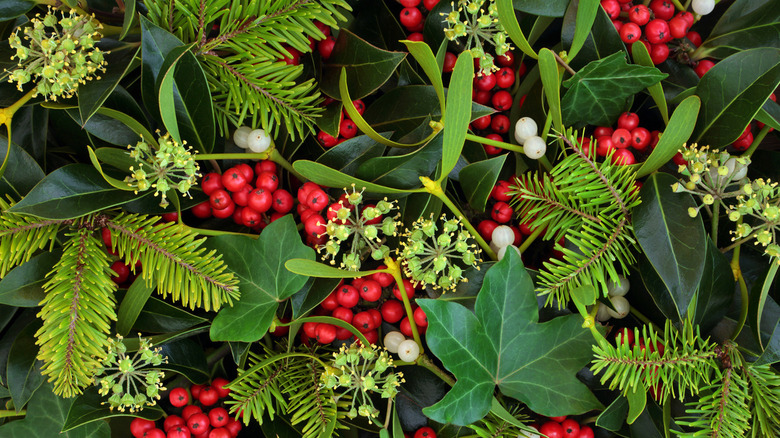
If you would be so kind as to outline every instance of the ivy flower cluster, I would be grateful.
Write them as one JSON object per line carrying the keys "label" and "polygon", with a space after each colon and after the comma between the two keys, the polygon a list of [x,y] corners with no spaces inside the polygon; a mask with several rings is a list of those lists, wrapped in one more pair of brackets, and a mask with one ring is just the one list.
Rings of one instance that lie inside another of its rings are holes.
{"label": "ivy flower cluster", "polygon": [[374,418],[380,413],[374,406],[371,397],[371,393],[379,393],[383,399],[393,399],[398,392],[398,387],[405,381],[401,372],[394,372],[393,360],[386,351],[373,344],[367,347],[360,346],[356,343],[349,346],[343,345],[338,352],[333,353],[334,358],[332,363],[334,367],[323,373],[322,377],[323,385],[330,389],[342,388],[344,392],[336,397],[337,399],[351,393],[352,405],[346,416],[353,419],[358,416]]}
{"label": "ivy flower cluster", "polygon": [[155,367],[167,362],[167,358],[162,356],[160,348],[153,348],[149,339],[139,337],[140,347],[132,356],[127,355],[127,350],[122,337],[118,335],[115,339],[110,340],[107,354],[102,363],[102,369],[98,370],[98,375],[104,375],[98,382],[100,395],[109,396],[108,401],[101,404],[108,404],[111,410],[116,409],[123,413],[126,409],[132,413],[142,410],[144,406],[154,406],[161,397],[159,393],[167,388],[162,387],[163,372]]}
{"label": "ivy flower cluster", "polygon": [[191,152],[192,148],[186,148],[186,141],[180,144],[167,133],[158,139],[158,145],[151,145],[142,140],[135,145],[129,145],[130,155],[139,165],[130,167],[131,175],[125,178],[125,182],[134,189],[136,194],[140,191],[145,191],[151,188],[155,188],[155,196],[161,195],[160,206],[166,208],[169,204],[166,194],[170,189],[175,189],[186,196],[191,196],[189,192],[190,188],[195,185],[199,174],[199,166]]}
{"label": "ivy flower cluster", "polygon": [[388,215],[397,208],[395,201],[381,200],[374,205],[362,205],[363,201],[362,190],[357,192],[353,183],[350,193],[345,187],[345,195],[335,204],[328,208],[328,222],[325,228],[329,239],[319,250],[324,251],[323,259],[331,258],[330,264],[335,264],[335,257],[342,252],[342,261],[340,266],[345,269],[356,271],[360,269],[363,260],[368,253],[373,260],[382,260],[390,253],[390,249],[384,242],[386,237],[397,235],[397,230],[399,223],[396,218]]}
{"label": "ivy flower cluster", "polygon": [[9,72],[9,82],[16,83],[18,90],[23,91],[22,86],[31,81],[36,81],[35,95],[43,95],[46,100],[55,100],[59,97],[70,98],[76,93],[78,86],[93,78],[100,79],[97,73],[105,71],[104,53],[94,45],[101,35],[97,30],[103,27],[90,16],[81,15],[71,10],[67,15],[53,10],[49,7],[47,14],[41,18],[40,13],[30,20],[30,26],[25,26],[22,39],[19,35],[20,26],[9,38],[10,47],[16,54],[10,58],[18,60],[17,68]]}
{"label": "ivy flower cluster", "polygon": [[432,216],[428,219],[421,218],[412,223],[412,230],[407,230],[404,234],[405,240],[401,242],[400,256],[405,274],[415,283],[430,285],[434,288],[454,289],[461,280],[465,280],[463,276],[463,269],[453,261],[460,260],[467,266],[476,266],[481,261],[478,257],[480,250],[473,241],[471,234],[465,230],[458,219],[448,219],[442,214],[440,226]]}
{"label": "ivy flower cluster", "polygon": [[[457,9],[453,1],[453,11],[448,14],[441,13],[448,27],[444,31],[446,37],[451,41],[467,36],[466,49],[470,49],[473,56],[479,59],[479,70],[478,75],[488,74],[499,69],[495,64],[493,56],[486,50],[485,46],[488,42],[493,45],[498,56],[502,56],[512,49],[508,35],[499,21],[497,8],[493,0],[458,0]],[[484,7],[487,2],[487,11]]]}
{"label": "ivy flower cluster", "polygon": [[[758,179],[743,185],[741,189],[743,194],[737,196],[738,204],[729,210],[729,219],[737,223],[732,240],[749,239],[755,239],[755,245],[763,245],[765,254],[771,257],[780,265],[780,247],[777,240],[777,234],[780,227],[780,190],[778,190],[778,183],[770,180]],[[752,218],[751,225],[743,220],[747,218]]]}
{"label": "ivy flower cluster", "polygon": [[739,183],[745,179],[747,172],[747,167],[750,163],[750,158],[745,156],[731,156],[727,151],[711,150],[706,146],[700,148],[696,143],[690,146],[684,145],[680,151],[687,164],[679,165],[678,172],[687,177],[687,181],[676,183],[671,188],[677,193],[687,192],[701,199],[702,204],[696,208],[691,207],[688,212],[691,217],[696,217],[702,207],[712,205],[717,201],[738,196],[742,192]]}

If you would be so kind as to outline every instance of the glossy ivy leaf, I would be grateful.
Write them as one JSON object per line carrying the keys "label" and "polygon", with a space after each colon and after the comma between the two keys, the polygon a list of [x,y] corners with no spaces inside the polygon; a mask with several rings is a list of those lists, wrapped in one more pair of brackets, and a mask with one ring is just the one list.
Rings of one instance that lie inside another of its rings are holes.
{"label": "glossy ivy leaf", "polygon": [[367,42],[347,29],[341,29],[332,53],[327,62],[323,67],[320,88],[323,93],[334,98],[339,98],[339,80],[342,68],[346,69],[347,80],[349,88],[349,95],[353,100],[360,99],[372,93],[385,83],[405,57],[406,53],[383,50]]}
{"label": "glossy ivy leaf", "polygon": [[106,397],[101,396],[98,392],[97,385],[85,390],[84,393],[76,398],[67,413],[67,416],[62,428],[64,432],[89,424],[91,428],[98,426],[92,423],[118,417],[138,417],[153,421],[159,420],[164,414],[161,406],[148,406],[139,412],[131,413],[128,411],[111,410],[108,404],[104,404]]}
{"label": "glossy ivy leaf", "polygon": [[622,112],[626,110],[626,105],[635,94],[665,78],[666,74],[662,73],[656,68],[627,63],[625,53],[619,52],[590,63],[580,70],[574,76],[563,83],[568,89],[561,101],[563,121],[566,126],[587,124],[601,126],[610,126]]}
{"label": "glossy ivy leaf", "polygon": [[45,380],[40,371],[43,362],[37,359],[38,349],[33,347],[36,341],[35,334],[41,325],[40,321],[35,320],[23,329],[16,337],[10,349],[7,370],[8,388],[15,407],[17,411],[23,409],[34,394]]}
{"label": "glossy ivy leaf", "polygon": [[477,297],[474,314],[459,304],[437,300],[417,300],[418,304],[424,309],[429,321],[426,337],[429,348],[458,381],[441,401],[422,411],[430,418],[438,422],[466,425],[483,418],[490,409],[494,390],[497,384],[503,394],[521,401],[536,413],[547,416],[574,415],[603,407],[587,387],[576,378],[576,374],[591,358],[592,335],[582,325],[580,315],[563,316],[544,323],[538,323],[538,309],[533,284],[518,255],[512,251],[486,273],[482,287]]}
{"label": "glossy ivy leaf", "polygon": [[[11,149],[6,169],[0,178],[0,195],[11,195],[14,199],[19,200],[25,195],[40,181],[46,176],[34,158],[24,150],[14,143],[11,143]],[[0,157],[4,157],[8,151],[8,143],[6,138],[0,138]]]}
{"label": "glossy ivy leaf", "polygon": [[233,235],[222,235],[209,239],[205,246],[222,254],[228,267],[240,280],[241,299],[231,307],[223,308],[214,320],[210,331],[211,339],[217,341],[233,341],[254,342],[261,338],[270,326],[279,303],[288,298],[303,287],[307,280],[306,276],[296,274],[287,270],[284,265],[286,261],[296,258],[314,260],[315,256],[314,250],[302,243],[292,215],[287,215],[268,225],[257,239]]}
{"label": "glossy ivy leaf", "polygon": [[361,179],[385,186],[402,189],[413,189],[420,186],[420,176],[431,177],[442,157],[442,147],[443,137],[440,133],[422,147],[408,154],[372,158],[361,164],[357,170],[356,176]]}
{"label": "glossy ivy leaf", "polygon": [[[625,52],[626,48],[612,22],[610,18],[602,8],[597,8],[594,24],[590,29],[589,33],[577,57],[569,60],[569,64],[573,69],[577,70],[583,67],[589,62],[600,59],[610,54],[620,52]],[[571,47],[575,34],[578,2],[571,2],[564,16],[561,31],[561,38],[564,48]]]}
{"label": "glossy ivy leaf", "polygon": [[735,291],[736,284],[729,261],[718,249],[708,236],[706,242],[706,258],[700,284],[696,293],[696,298],[692,304],[693,308],[689,313],[693,314],[692,322],[701,328],[702,333],[709,333],[726,314],[730,308]]}
{"label": "glossy ivy leaf", "polygon": [[741,50],[759,47],[780,47],[780,10],[773,1],[761,2],[740,1],[734,2],[722,16],[709,35],[706,41],[701,44],[691,56],[695,61],[706,57],[721,59]]}
{"label": "glossy ivy leaf", "polygon": [[25,14],[31,10],[36,6],[36,2],[32,0],[5,0],[0,3],[0,22],[4,21],[11,20]]}
{"label": "glossy ivy leaf", "polygon": [[89,81],[79,86],[78,93],[78,98],[79,114],[82,121],[88,121],[106,101],[119,84],[126,74],[136,68],[141,63],[137,57],[140,49],[140,46],[133,50],[118,50],[112,51],[106,55],[106,72],[102,74],[101,80]]}
{"label": "glossy ivy leaf", "polygon": [[674,314],[666,317],[677,320],[684,318],[699,286],[706,259],[706,237],[701,216],[691,218],[688,213],[688,209],[697,206],[690,194],[674,193],[670,187],[678,180],[667,173],[655,173],[648,178],[640,192],[642,203],[633,209],[632,216],[637,241],[665,287],[661,290],[654,288],[649,288],[651,294],[669,294],[674,304]]}
{"label": "glossy ivy leaf", "polygon": [[[316,162],[350,175],[355,174],[361,164],[370,159],[382,156],[387,147],[365,135],[360,135],[344,141],[329,149],[316,160]],[[380,133],[383,136],[389,136],[390,132]]]}
{"label": "glossy ivy leaf", "polygon": [[443,120],[445,126],[443,138],[443,147],[441,164],[442,168],[441,179],[454,169],[462,150],[470,120],[470,114],[472,98],[472,85],[474,74],[474,63],[470,52],[463,52],[458,57],[451,76],[447,95],[446,110]]}
{"label": "glossy ivy leaf", "polygon": [[109,438],[111,434],[108,423],[102,422],[98,424],[83,425],[65,432],[60,433],[66,420],[68,412],[77,399],[71,398],[61,398],[54,395],[52,386],[48,383],[44,383],[34,395],[28,404],[26,416],[22,419],[4,424],[0,427],[0,436],[7,438],[49,438],[53,437],[64,438]]}
{"label": "glossy ivy leaf", "polygon": [[702,107],[693,136],[697,142],[717,148],[727,145],[737,139],[749,122],[753,119],[769,96],[780,84],[780,48],[759,48],[739,52],[719,62],[702,77],[696,89],[696,94],[702,99]]}
{"label": "glossy ivy leaf", "polygon": [[52,269],[54,265],[59,259],[62,253],[60,249],[45,251],[35,256],[25,263],[16,267],[6,274],[0,281],[0,304],[22,307],[38,307],[45,296],[44,291],[42,287],[46,280],[46,276]]}
{"label": "glossy ivy leaf", "polygon": [[52,172],[31,190],[26,197],[8,210],[11,212],[31,215],[47,219],[71,219],[123,204],[138,197],[133,192],[117,190],[104,180],[100,174],[93,166],[85,164],[71,164],[62,167]]}
{"label": "glossy ivy leaf", "polygon": [[483,212],[491,192],[497,181],[502,168],[506,160],[507,154],[501,154],[501,155],[485,160],[469,164],[460,170],[459,176],[463,190],[469,205],[477,211]]}

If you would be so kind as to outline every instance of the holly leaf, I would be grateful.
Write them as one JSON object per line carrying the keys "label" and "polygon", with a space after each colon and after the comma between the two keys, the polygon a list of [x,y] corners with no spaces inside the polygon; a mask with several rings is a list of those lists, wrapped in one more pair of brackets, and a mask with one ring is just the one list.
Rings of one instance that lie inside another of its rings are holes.
{"label": "holly leaf", "polygon": [[429,349],[456,378],[457,382],[441,401],[423,410],[428,417],[438,422],[466,425],[483,418],[490,409],[496,384],[503,394],[521,401],[538,414],[548,416],[578,414],[603,407],[586,386],[577,379],[576,373],[590,361],[592,337],[581,325],[581,318],[577,315],[568,315],[538,324],[538,306],[533,284],[518,255],[510,250],[507,256],[488,270],[477,298],[473,314],[461,304],[439,300],[417,300],[428,317],[429,324],[426,336]]}
{"label": "holly leaf", "polygon": [[216,249],[218,253],[223,254],[223,260],[240,280],[241,299],[231,307],[223,308],[215,318],[210,329],[211,339],[215,341],[230,341],[253,342],[261,338],[270,326],[279,303],[293,295],[305,285],[309,277],[288,271],[284,265],[286,261],[296,258],[314,260],[315,256],[314,250],[302,243],[292,216],[288,215],[273,222],[264,229],[257,240],[246,236],[224,235],[209,239],[205,245],[210,249]]}
{"label": "holly leaf", "polygon": [[65,438],[107,438],[111,436],[111,430],[107,422],[85,425],[60,433],[63,428],[68,412],[77,399],[71,398],[62,398],[54,395],[51,383],[45,382],[35,393],[28,405],[27,413],[24,419],[10,422],[0,426],[0,436],[7,438],[48,438],[52,437]]}
{"label": "holly leaf", "polygon": [[572,77],[562,84],[569,89],[563,97],[561,102],[563,119],[565,126],[585,124],[607,126],[611,125],[614,121],[625,108],[631,97],[635,94],[667,77],[655,67],[642,66],[633,64],[629,65],[626,61],[626,54],[621,51],[589,63]]}

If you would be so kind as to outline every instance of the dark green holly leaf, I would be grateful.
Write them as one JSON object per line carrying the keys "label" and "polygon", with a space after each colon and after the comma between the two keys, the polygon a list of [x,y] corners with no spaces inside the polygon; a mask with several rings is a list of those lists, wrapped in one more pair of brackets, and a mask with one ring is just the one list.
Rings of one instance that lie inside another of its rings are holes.
{"label": "dark green holly leaf", "polygon": [[648,178],[640,192],[642,203],[633,209],[632,215],[635,233],[639,244],[653,268],[664,284],[664,291],[657,288],[648,288],[651,294],[669,294],[674,303],[674,314],[666,316],[672,319],[680,320],[684,317],[700,283],[706,259],[706,236],[700,215],[694,218],[689,216],[688,209],[697,207],[691,195],[683,193],[674,193],[671,187],[678,180],[667,173],[655,173]]}
{"label": "dark green holly leaf", "polygon": [[105,181],[101,175],[93,166],[85,164],[70,164],[53,171],[31,190],[25,198],[9,209],[10,212],[26,214],[48,219],[72,219],[91,213],[123,204],[139,196],[130,191],[117,190]]}
{"label": "dark green holly leaf", "polygon": [[760,47],[780,47],[780,10],[775,2],[767,1],[760,4],[748,1],[734,2],[722,16],[709,35],[706,41],[701,44],[691,56],[695,60],[706,58],[714,58],[721,59],[742,50]]}
{"label": "dark green holly leaf", "polygon": [[168,362],[156,367],[165,370],[180,374],[187,378],[190,382],[200,384],[208,382],[209,378],[209,370],[206,358],[203,353],[203,346],[188,338],[177,339],[177,340],[160,344],[161,352],[164,356],[168,358]]}
{"label": "dark green holly leaf", "polygon": [[484,211],[487,200],[492,190],[495,185],[508,154],[503,154],[498,156],[485,160],[469,164],[459,171],[459,181],[468,201],[469,205],[477,211]]}
{"label": "dark green holly leaf", "polygon": [[110,437],[110,426],[104,422],[97,424],[83,425],[65,432],[60,433],[66,420],[68,412],[77,399],[71,398],[61,398],[54,395],[52,386],[48,383],[44,383],[29,402],[25,418],[17,421],[10,422],[0,426],[0,436],[7,438],[106,438]]}
{"label": "dark green holly leaf", "polygon": [[135,145],[141,138],[131,129],[119,120],[100,113],[93,115],[85,124],[76,109],[64,110],[75,122],[82,126],[85,131],[103,141],[125,148],[129,145]]}
{"label": "dark green holly leaf", "polygon": [[614,122],[621,112],[626,111],[626,105],[633,96],[645,88],[663,79],[667,76],[656,68],[631,64],[627,64],[625,53],[621,51],[610,55],[604,58],[590,63],[580,70],[574,76],[563,83],[568,89],[561,101],[564,126],[587,124],[609,126]]}
{"label": "dark green holly leaf", "polygon": [[288,215],[273,222],[265,228],[257,240],[245,236],[226,235],[218,236],[208,240],[205,246],[218,251],[229,268],[240,280],[241,299],[231,307],[224,307],[213,321],[210,332],[212,340],[253,342],[261,338],[270,326],[279,303],[288,298],[303,287],[307,280],[306,276],[293,273],[287,270],[284,265],[287,260],[298,258],[315,260],[315,251],[303,244],[292,216]]}
{"label": "dark green holly leaf", "polygon": [[576,374],[591,358],[592,335],[582,325],[580,315],[567,315],[539,324],[536,296],[531,278],[516,253],[511,252],[486,273],[481,290],[477,297],[474,314],[459,304],[437,300],[418,300],[418,304],[425,310],[429,323],[426,338],[430,350],[456,378],[457,382],[441,401],[422,411],[430,418],[438,422],[465,425],[483,418],[490,409],[494,390],[497,384],[503,394],[523,402],[533,411],[541,415],[552,416],[582,413],[603,407],[585,385],[576,378]]}
{"label": "dark green holly leaf", "polygon": [[[361,135],[344,141],[329,149],[316,160],[319,163],[347,174],[354,174],[362,163],[372,158],[382,156],[387,146],[381,144],[365,135]],[[385,137],[389,137],[389,132],[379,133]]]}
{"label": "dark green holly leaf", "polygon": [[[427,193],[413,193],[406,197],[399,200],[398,208],[402,213],[401,221],[405,223],[411,223],[421,217],[429,217],[432,215],[438,217],[443,205],[442,201],[438,198]],[[445,179],[442,183],[444,191],[447,180]]]}
{"label": "dark green holly leaf", "polygon": [[114,50],[110,52],[105,56],[106,62],[106,72],[101,75],[101,80],[89,81],[79,86],[78,93],[79,114],[82,121],[88,121],[105,102],[128,72],[138,67],[140,63],[136,56],[141,47],[138,47],[134,50]]}
{"label": "dark green holly leaf", "polygon": [[724,146],[736,140],[750,121],[754,118],[764,103],[780,83],[780,48],[759,48],[740,52],[720,61],[701,78],[696,90],[702,101],[702,106],[693,136],[699,143],[709,144],[713,148]]}
{"label": "dark green holly leaf", "polygon": [[18,334],[11,347],[7,367],[8,387],[15,407],[18,411],[23,409],[34,394],[45,380],[40,371],[43,362],[37,359],[38,349],[33,347],[36,341],[35,333],[41,326],[40,321],[36,320],[29,324]]}
{"label": "dark green holly leaf", "polygon": [[[46,150],[49,120],[49,109],[39,105],[29,105],[21,108],[14,115],[12,121],[12,130],[14,139],[13,143],[20,147],[33,158],[30,162],[43,162]],[[10,162],[6,170],[6,174],[12,171]],[[1,138],[0,143],[5,144],[6,138]],[[39,172],[42,174],[38,180],[43,178],[43,172]],[[35,163],[33,166],[41,167]],[[4,150],[0,149],[0,150],[4,155]],[[20,167],[26,169],[26,167],[22,166]]]}
{"label": "dark green holly leaf", "polygon": [[718,249],[711,239],[706,238],[706,255],[704,268],[695,300],[692,304],[694,308],[692,323],[700,326],[702,333],[708,333],[726,314],[730,308],[735,291],[735,280],[728,259]]}
{"label": "dark green holly leaf", "polygon": [[123,336],[127,336],[130,332],[137,319],[151,295],[156,288],[156,284],[145,281],[142,277],[137,277],[128,289],[118,308],[117,314],[116,333]]}
{"label": "dark green holly leaf", "polygon": [[98,393],[97,386],[86,389],[84,393],[76,398],[67,413],[67,417],[61,429],[66,432],[90,423],[90,427],[98,426],[91,423],[117,417],[138,417],[153,421],[160,419],[163,415],[163,411],[160,406],[148,406],[138,412],[131,413],[128,411],[111,410],[108,404],[104,404],[107,398]]}
{"label": "dark green holly leaf", "polygon": [[179,306],[175,306],[154,297],[150,297],[146,302],[133,327],[136,330],[153,333],[170,333],[188,329],[207,321],[206,319],[188,312]]}
{"label": "dark green holly leaf", "polygon": [[386,82],[401,62],[406,57],[406,53],[387,51],[372,45],[346,29],[341,29],[332,53],[326,64],[323,66],[322,77],[320,84],[321,91],[331,97],[339,99],[339,80],[342,68],[346,69],[350,97],[354,100],[362,98],[377,90],[380,86]]}
{"label": "dark green holly leaf", "polygon": [[569,0],[514,0],[512,2],[514,9],[532,15],[552,17],[559,17],[563,16],[569,3]]}
{"label": "dark green holly leaf", "polygon": [[343,106],[340,101],[335,101],[326,106],[321,116],[316,119],[316,124],[319,129],[327,133],[335,138],[338,137],[340,125],[342,118],[342,110]]}
{"label": "dark green holly leaf", "polygon": [[154,24],[142,15],[140,15],[142,51],[142,64],[141,85],[142,95],[145,107],[156,119],[160,120],[158,97],[156,84],[166,57],[175,48],[183,45],[182,41],[172,34]]}
{"label": "dark green holly leaf", "polygon": [[403,189],[412,189],[420,186],[420,176],[431,177],[442,156],[443,135],[437,135],[424,146],[408,154],[382,157],[371,158],[360,165],[356,173],[358,178],[388,187]]}
{"label": "dark green holly leaf", "polygon": [[[0,194],[5,195],[10,195],[16,200],[20,199],[25,195],[40,181],[46,176],[34,158],[30,156],[27,152],[13,142],[5,171],[0,178]],[[8,144],[6,138],[0,138],[0,158],[5,157]]]}
{"label": "dark green holly leaf", "polygon": [[625,422],[628,412],[628,402],[626,398],[619,394],[612,403],[598,416],[595,424],[598,426],[611,431],[616,431],[620,429]]}
{"label": "dark green holly leaf", "polygon": [[424,413],[423,409],[434,404],[443,398],[450,388],[446,383],[429,371],[421,367],[404,367],[403,373],[405,382],[400,387],[395,399],[395,408],[401,424],[404,430],[416,430],[427,425],[428,420]]}
{"label": "dark green holly leaf", "polygon": [[31,10],[36,6],[36,2],[31,0],[5,0],[0,3],[0,22],[13,19],[25,14]]}
{"label": "dark green holly leaf", "polygon": [[46,280],[46,276],[52,269],[61,256],[61,250],[43,252],[35,256],[25,263],[11,270],[0,281],[0,304],[22,307],[38,307],[45,295],[42,287]]}

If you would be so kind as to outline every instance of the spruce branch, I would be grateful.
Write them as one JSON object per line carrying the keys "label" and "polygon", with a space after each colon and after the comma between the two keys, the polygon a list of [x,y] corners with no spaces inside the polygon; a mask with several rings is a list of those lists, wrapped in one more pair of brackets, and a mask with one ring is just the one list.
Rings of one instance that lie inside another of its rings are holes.
{"label": "spruce branch", "polygon": [[89,223],[92,218],[87,217],[79,224],[80,228],[66,234],[69,238],[64,245],[62,257],[54,267],[43,287],[46,293],[39,316],[43,320],[43,324],[36,334],[36,344],[40,346],[38,358],[44,362],[42,373],[54,382],[54,393],[64,397],[72,397],[81,393],[83,388],[92,383],[95,373],[99,370],[109,342],[108,335],[111,321],[116,320],[114,291],[116,286],[111,279],[109,258]]}
{"label": "spruce branch", "polygon": [[14,204],[0,198],[0,277],[4,277],[7,272],[14,267],[26,262],[34,255],[36,251],[42,249],[53,242],[61,226],[70,224],[72,220],[56,220],[42,219],[32,216],[10,213],[6,211]]}
{"label": "spruce branch", "polygon": [[299,364],[299,372],[292,374],[289,388],[291,421],[294,426],[301,425],[304,438],[314,438],[322,436],[337,436],[336,429],[346,429],[339,420],[346,415],[338,409],[343,405],[349,406],[349,398],[342,394],[337,403],[334,391],[320,384],[320,378],[324,369],[316,360],[310,359]]}
{"label": "spruce branch", "polygon": [[113,248],[132,270],[139,260],[143,264],[142,277],[150,284],[157,282],[157,291],[165,297],[170,294],[173,299],[192,309],[202,307],[206,310],[217,310],[224,304],[230,305],[239,297],[238,280],[234,277],[215,250],[207,252],[202,246],[206,238],[196,239],[197,235],[188,228],[177,223],[158,223],[156,218],[143,215],[121,214],[113,219],[103,216],[98,219],[99,224],[108,228],[111,233]]}
{"label": "spruce branch", "polygon": [[751,410],[752,437],[759,437],[780,436],[780,378],[770,365],[749,365],[744,368],[745,374],[748,381],[752,398],[750,406]]}
{"label": "spruce branch", "polygon": [[256,365],[274,355],[272,351],[266,350],[262,356],[250,351],[248,359],[248,368],[239,371],[239,378],[243,379],[236,385],[231,387],[230,400],[226,403],[231,414],[241,414],[245,425],[253,418],[261,424],[266,413],[272,421],[277,410],[285,413],[287,409],[287,402],[283,394],[287,382],[286,373],[290,360],[286,359],[272,363],[264,367],[254,369]]}

